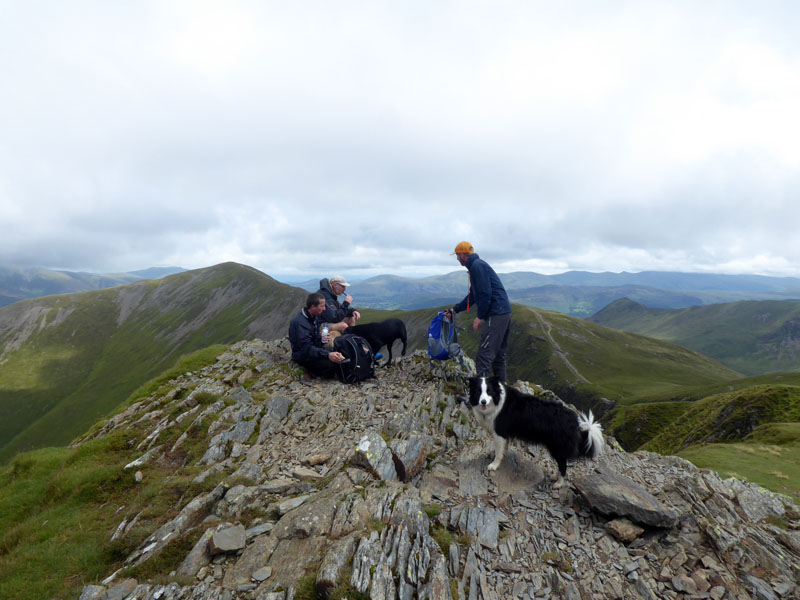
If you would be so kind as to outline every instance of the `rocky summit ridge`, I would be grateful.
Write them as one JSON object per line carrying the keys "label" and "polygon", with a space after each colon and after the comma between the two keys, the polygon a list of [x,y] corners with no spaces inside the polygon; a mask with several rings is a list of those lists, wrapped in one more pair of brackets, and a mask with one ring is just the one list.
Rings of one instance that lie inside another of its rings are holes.
{"label": "rocky summit ridge", "polygon": [[[555,473],[555,462],[539,448],[514,443],[497,473],[487,474],[492,445],[454,394],[462,388],[458,364],[432,363],[419,351],[378,372],[377,379],[353,386],[330,381],[304,379],[290,363],[288,340],[238,342],[209,366],[176,378],[90,431],[78,444],[111,434],[124,435],[137,458],[124,467],[125,475],[145,482],[156,466],[196,472],[195,482],[206,487],[194,497],[181,497],[173,514],[149,522],[150,531],[103,582],[84,587],[79,600],[236,600],[286,600],[307,598],[500,600],[526,598],[606,599],[610,598],[764,600],[800,597],[800,514],[792,499],[698,468],[679,458],[643,452],[627,453],[610,437],[603,457],[569,466],[569,485],[554,490],[546,473]],[[120,523],[108,533],[110,543],[119,543],[142,527],[140,517],[119,506]],[[137,572],[182,547],[168,573],[152,578]],[[533,384],[518,382],[528,392],[550,394]]]}

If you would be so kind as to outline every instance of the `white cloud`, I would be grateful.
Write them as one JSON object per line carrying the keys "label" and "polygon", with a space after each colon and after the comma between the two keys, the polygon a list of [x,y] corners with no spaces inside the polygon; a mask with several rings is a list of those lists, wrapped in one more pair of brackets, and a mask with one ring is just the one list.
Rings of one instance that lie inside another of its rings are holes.
{"label": "white cloud", "polygon": [[467,238],[499,270],[711,270],[800,275],[800,242],[796,242],[800,122],[800,46],[791,25],[798,16],[794,4],[596,3],[499,2],[378,4],[176,1],[127,4],[84,1],[12,3],[0,23],[0,70],[6,83],[0,105],[0,263],[120,271],[167,263],[193,268],[233,259],[275,274],[433,274],[459,269],[449,254],[456,242]]}

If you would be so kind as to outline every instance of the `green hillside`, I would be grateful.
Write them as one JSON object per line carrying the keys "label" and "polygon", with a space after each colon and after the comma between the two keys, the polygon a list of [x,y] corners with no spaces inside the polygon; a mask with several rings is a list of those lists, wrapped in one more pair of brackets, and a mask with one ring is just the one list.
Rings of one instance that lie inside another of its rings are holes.
{"label": "green hillside", "polygon": [[[514,304],[512,308],[512,324],[508,362],[508,378],[511,383],[519,379],[532,381],[558,391],[562,397],[585,408],[595,408],[601,397],[623,404],[634,403],[644,398],[668,399],[694,386],[724,385],[733,380],[740,379],[741,375],[709,359],[687,349],[657,340],[604,327],[567,315]],[[476,356],[478,336],[471,328],[473,316],[461,313],[457,318],[461,343],[471,358]]]}
{"label": "green hillside", "polygon": [[751,301],[676,309],[650,309],[624,298],[613,303],[588,320],[605,326],[637,333],[683,346],[710,357],[731,368],[747,375],[756,375],[770,372],[800,370],[800,301]]}
{"label": "green hillside", "polygon": [[[800,491],[800,387],[792,385],[755,385],[748,388],[707,397],[692,403],[676,403],[673,412],[667,415],[656,406],[645,404],[639,405],[639,421],[651,422],[660,414],[665,417],[660,424],[662,430],[640,448],[664,454],[677,454],[701,467],[714,469],[724,475],[744,478],[774,490],[797,495]],[[625,418],[615,415],[614,422],[625,421],[624,429],[631,432],[637,416],[631,407],[626,407]]]}
{"label": "green hillside", "polygon": [[0,309],[0,433],[0,463],[19,451],[45,446],[64,445],[124,400],[135,388],[162,371],[183,354],[215,344],[259,337],[271,339],[285,335],[289,322],[307,293],[279,283],[257,270],[231,262],[216,266],[177,274],[158,281],[146,281],[105,290],[41,298],[17,303]]}
{"label": "green hillside", "polygon": [[758,426],[768,423],[800,423],[800,387],[764,385],[751,387],[740,391],[730,392],[708,397],[688,405],[685,411],[661,433],[645,444],[642,448],[664,454],[677,454],[690,446],[713,443],[745,440]]}

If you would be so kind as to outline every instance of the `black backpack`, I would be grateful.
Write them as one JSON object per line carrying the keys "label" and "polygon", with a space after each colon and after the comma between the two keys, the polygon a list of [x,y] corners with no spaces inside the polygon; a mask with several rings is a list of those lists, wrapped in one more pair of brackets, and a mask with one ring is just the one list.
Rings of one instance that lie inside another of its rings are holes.
{"label": "black backpack", "polygon": [[363,337],[353,334],[344,334],[334,339],[334,350],[344,355],[345,361],[339,364],[338,378],[345,383],[356,383],[366,379],[375,377],[375,359],[370,345]]}

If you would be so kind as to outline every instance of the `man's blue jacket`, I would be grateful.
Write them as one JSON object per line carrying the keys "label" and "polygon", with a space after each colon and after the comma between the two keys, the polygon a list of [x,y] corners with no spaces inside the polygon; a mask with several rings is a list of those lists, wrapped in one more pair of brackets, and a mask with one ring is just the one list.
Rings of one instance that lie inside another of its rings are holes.
{"label": "man's blue jacket", "polygon": [[510,303],[505,289],[496,273],[489,264],[479,258],[478,254],[472,254],[467,260],[466,266],[470,275],[470,287],[468,295],[454,307],[455,312],[463,312],[469,306],[477,306],[477,317],[482,320],[495,315],[511,314]]}

